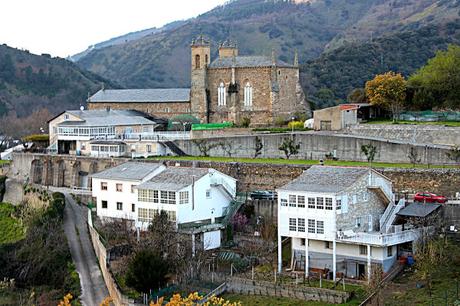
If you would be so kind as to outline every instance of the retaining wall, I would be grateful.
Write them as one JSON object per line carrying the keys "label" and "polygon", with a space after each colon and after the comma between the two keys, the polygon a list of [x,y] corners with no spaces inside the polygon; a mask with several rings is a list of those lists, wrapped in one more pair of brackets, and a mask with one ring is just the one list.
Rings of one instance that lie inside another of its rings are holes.
{"label": "retaining wall", "polygon": [[350,297],[350,293],[320,288],[305,287],[284,285],[276,285],[272,283],[263,281],[255,281],[233,277],[227,283],[227,292],[244,295],[254,295],[291,298],[308,301],[315,301],[327,303],[339,304],[346,303]]}

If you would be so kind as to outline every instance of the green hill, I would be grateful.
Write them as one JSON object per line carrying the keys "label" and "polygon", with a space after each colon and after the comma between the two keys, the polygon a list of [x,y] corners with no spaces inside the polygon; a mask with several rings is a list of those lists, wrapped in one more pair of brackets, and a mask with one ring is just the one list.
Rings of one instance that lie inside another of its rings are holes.
{"label": "green hill", "polygon": [[[190,66],[189,46],[192,38],[200,34],[208,36],[214,43],[212,52],[215,58],[217,42],[230,38],[239,42],[240,54],[269,54],[274,47],[279,58],[289,62],[293,60],[295,50],[299,50],[300,62],[304,64],[319,57],[323,58],[344,52],[343,48],[360,45],[371,40],[375,41],[382,37],[389,37],[403,33],[413,33],[431,26],[436,27],[451,22],[458,22],[460,5],[460,0],[368,0],[364,1],[348,0],[272,1],[264,0],[237,0],[229,2],[195,18],[185,21],[180,26],[121,44],[91,51],[78,61],[79,66],[113,80],[126,87],[180,87],[189,86],[190,78],[189,72]],[[346,89],[355,86],[354,80],[342,78],[335,80],[333,76],[328,81],[303,80],[306,89],[312,89],[307,95],[316,94],[318,88],[331,87],[327,82],[349,82],[339,86]],[[433,44],[425,49],[421,45],[421,52],[432,55],[433,49],[445,47],[444,40],[438,47],[433,37]],[[344,97],[348,93],[334,91],[334,97]],[[390,62],[390,57],[386,57],[383,62],[390,66],[397,65]],[[426,58],[422,57],[416,64],[423,64]],[[350,60],[359,64],[350,52]],[[304,71],[303,77],[310,72]]]}
{"label": "green hill", "polygon": [[38,110],[45,108],[54,114],[67,109],[78,109],[80,103],[84,103],[89,92],[95,92],[104,82],[107,86],[116,87],[116,85],[90,72],[83,70],[73,63],[61,58],[52,58],[48,55],[44,54],[40,56],[6,46],[0,44],[0,117],[10,114],[15,114],[20,117],[25,117]]}

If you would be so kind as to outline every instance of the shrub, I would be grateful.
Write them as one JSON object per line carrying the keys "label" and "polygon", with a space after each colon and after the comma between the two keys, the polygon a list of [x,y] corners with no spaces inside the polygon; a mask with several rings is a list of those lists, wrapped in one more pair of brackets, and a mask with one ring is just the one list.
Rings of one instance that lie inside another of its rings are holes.
{"label": "shrub", "polygon": [[288,123],[288,127],[289,129],[300,130],[304,129],[304,122],[300,121],[292,121]]}
{"label": "shrub", "polygon": [[241,119],[240,126],[244,128],[248,128],[250,126],[251,120],[249,117],[244,117]]}

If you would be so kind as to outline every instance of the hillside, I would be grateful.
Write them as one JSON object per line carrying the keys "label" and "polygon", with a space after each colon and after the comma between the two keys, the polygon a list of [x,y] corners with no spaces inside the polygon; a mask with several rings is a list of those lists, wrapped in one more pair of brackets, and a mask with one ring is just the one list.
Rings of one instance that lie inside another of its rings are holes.
{"label": "hillside", "polygon": [[[215,58],[217,42],[230,38],[238,41],[241,55],[259,54],[270,54],[272,47],[276,50],[279,59],[291,62],[297,48],[302,63],[337,52],[350,45],[377,39],[383,35],[390,36],[403,32],[420,30],[428,26],[435,26],[459,19],[460,0],[377,0],[357,1],[343,0],[287,1],[247,0],[235,0],[227,3],[193,19],[188,20],[176,28],[149,35],[126,43],[94,50],[79,60],[78,64],[82,67],[117,82],[126,87],[180,87],[189,86],[190,79],[189,72],[190,63],[189,46],[192,38],[200,34],[208,36],[214,43],[212,53]],[[330,86],[308,81],[302,81],[309,88],[313,86],[317,88]],[[334,95],[341,97],[346,96],[347,92],[341,92]],[[429,54],[433,54],[430,46]]]}
{"label": "hillside", "polygon": [[428,26],[415,31],[406,31],[382,37],[366,43],[349,43],[330,52],[326,52],[317,59],[309,61],[301,66],[301,77],[302,85],[309,94],[309,98],[318,106],[328,106],[345,101],[349,92],[355,88],[363,88],[366,81],[372,79],[375,75],[389,71],[399,72],[406,76],[411,74],[424,65],[431,58],[435,55],[435,51],[441,49],[447,49],[448,44],[460,44],[460,22],[442,25]]}
{"label": "hillside", "polygon": [[80,104],[85,102],[88,93],[97,90],[104,82],[107,86],[116,87],[116,85],[90,72],[83,70],[73,63],[61,58],[52,58],[48,55],[35,55],[28,52],[12,48],[5,45],[0,45],[0,117],[9,114],[15,114],[19,117],[25,117],[38,110],[45,108],[54,114],[67,109],[78,109]]}

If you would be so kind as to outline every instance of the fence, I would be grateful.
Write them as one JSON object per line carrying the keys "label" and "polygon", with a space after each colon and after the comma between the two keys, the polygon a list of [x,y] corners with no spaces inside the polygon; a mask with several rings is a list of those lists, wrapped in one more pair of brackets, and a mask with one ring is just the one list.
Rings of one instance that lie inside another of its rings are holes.
{"label": "fence", "polygon": [[447,121],[460,121],[460,112],[440,112],[426,111],[423,111],[419,112],[405,112],[400,115],[400,119],[402,120],[413,121],[428,122]]}

